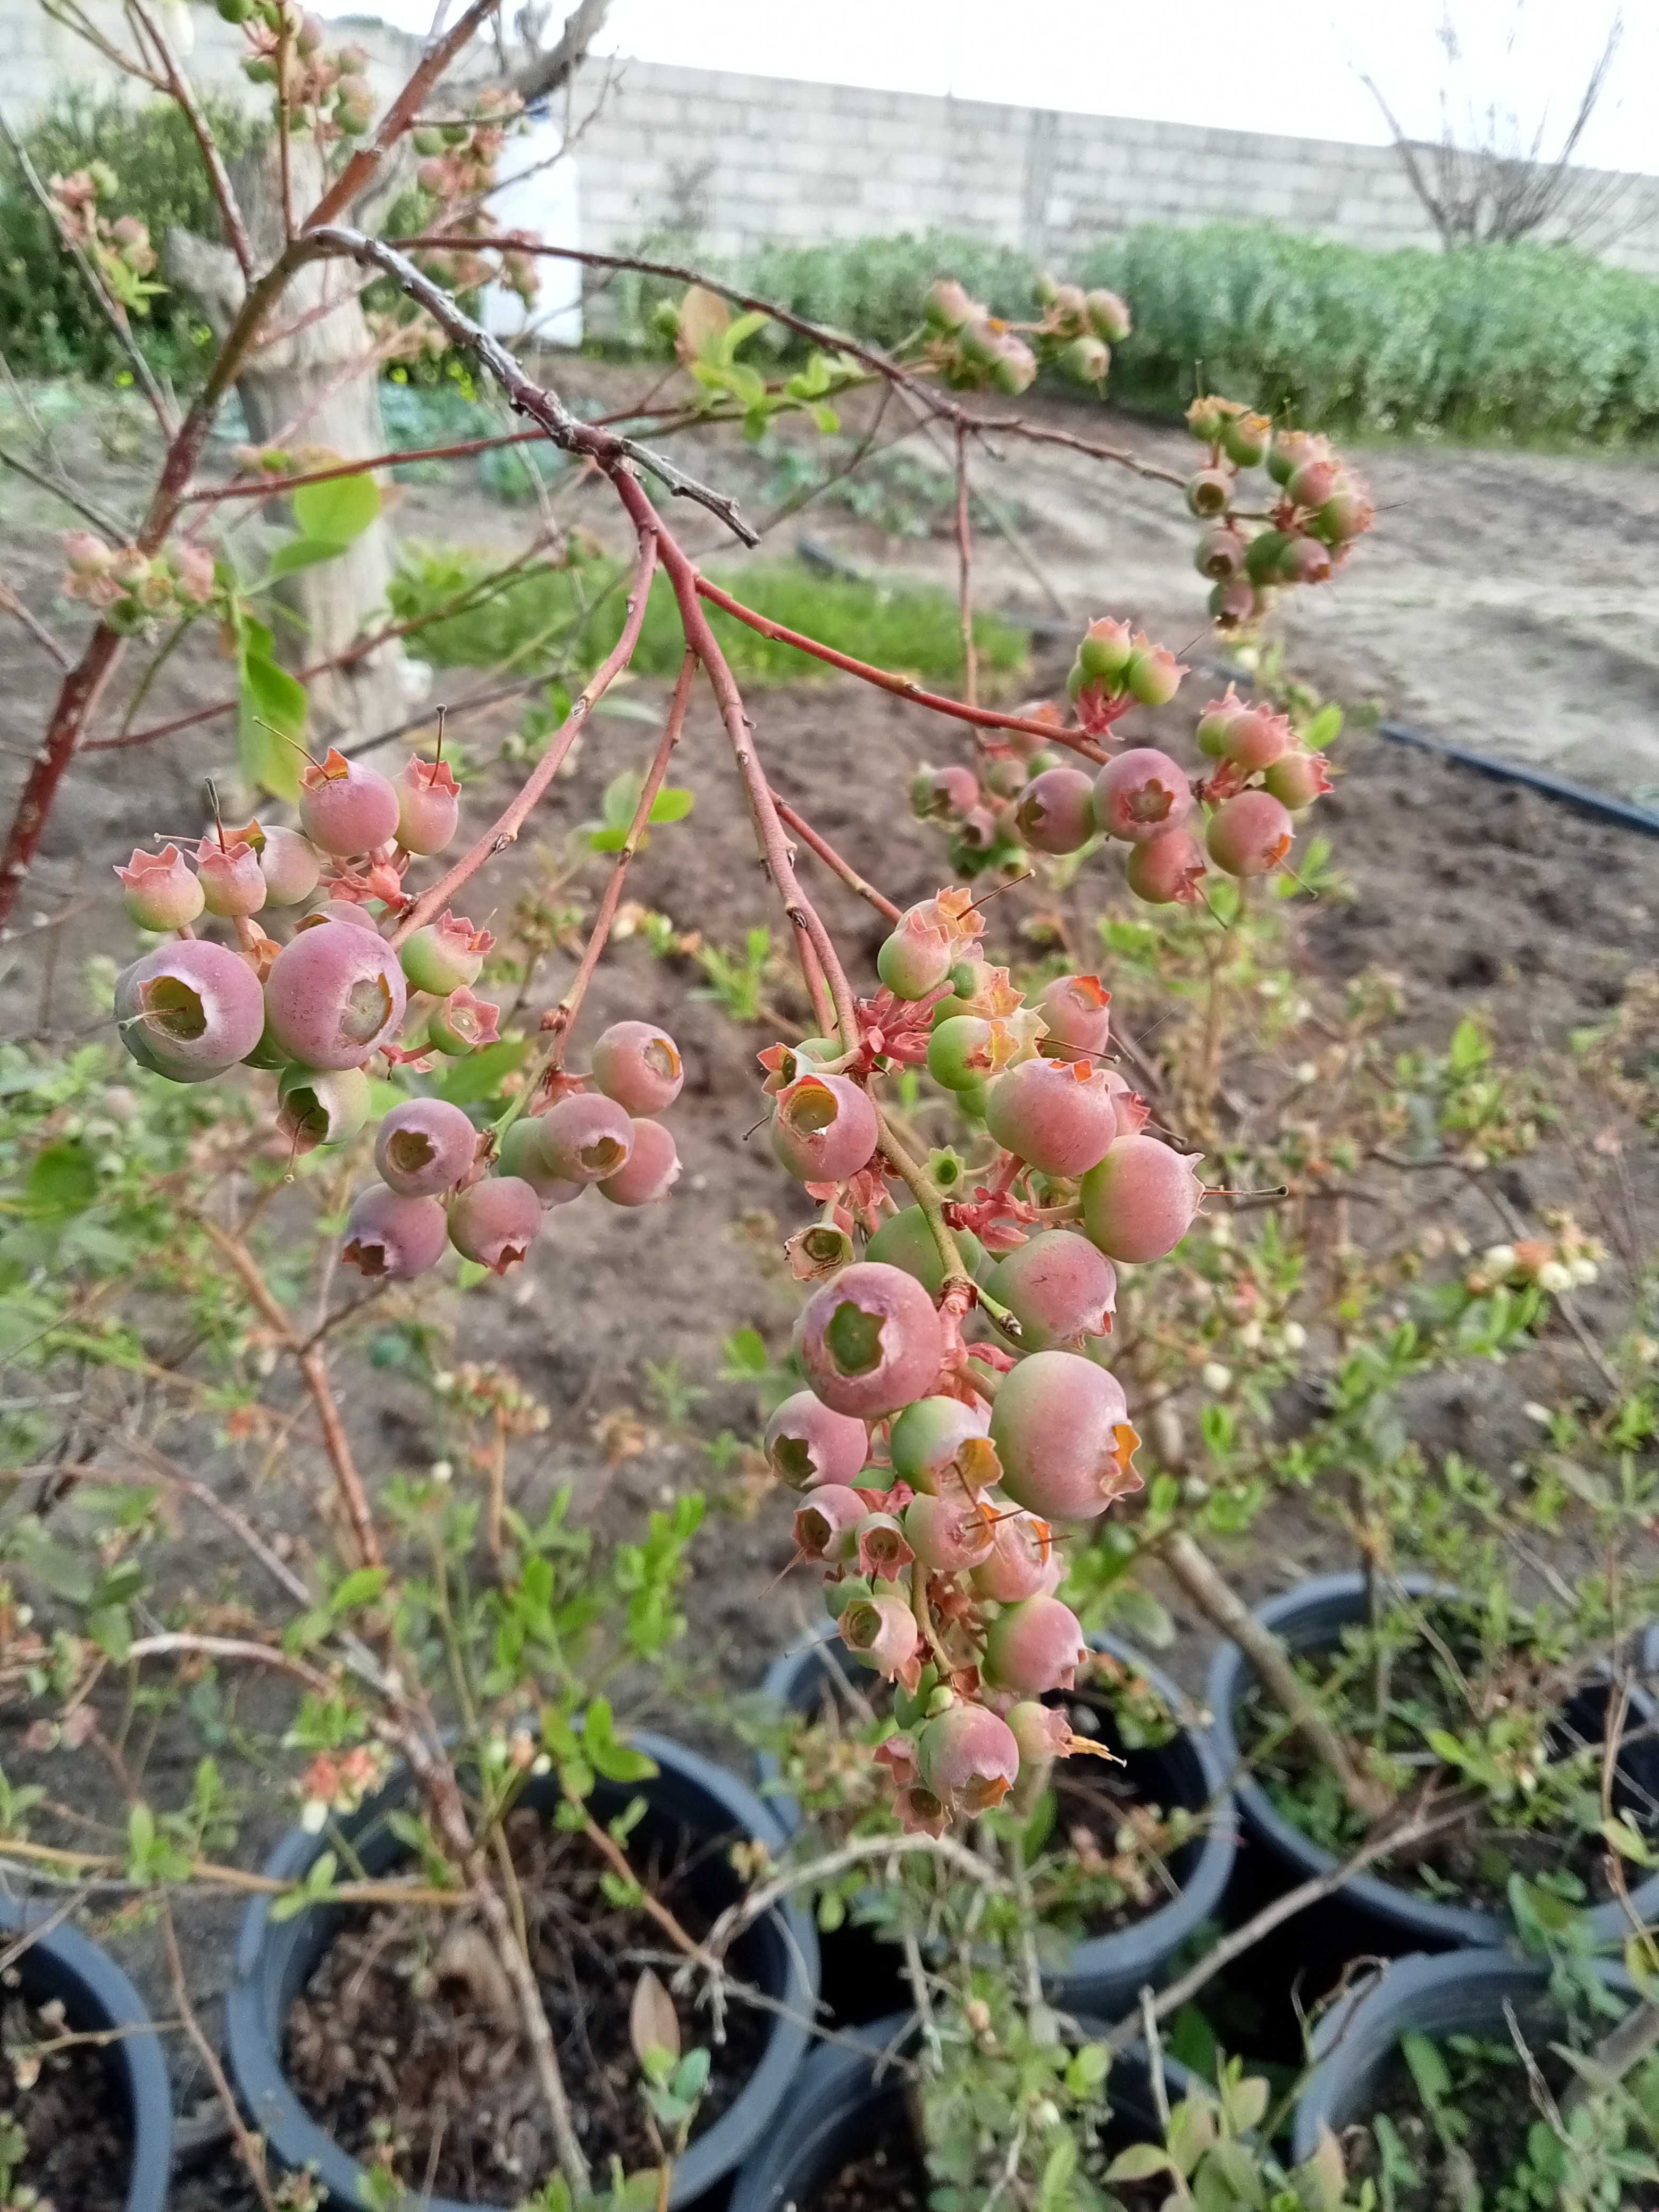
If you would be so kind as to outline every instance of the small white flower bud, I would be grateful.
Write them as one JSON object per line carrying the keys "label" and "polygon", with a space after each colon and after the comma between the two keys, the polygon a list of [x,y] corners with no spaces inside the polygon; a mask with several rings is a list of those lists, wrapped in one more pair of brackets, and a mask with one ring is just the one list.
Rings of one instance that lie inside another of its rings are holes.
{"label": "small white flower bud", "polygon": [[1293,1320],[1285,1324],[1282,1333],[1282,1339],[1286,1352],[1298,1353],[1304,1349],[1307,1342],[1307,1333],[1304,1325]]}
{"label": "small white flower bud", "polygon": [[1211,1361],[1206,1363],[1200,1372],[1200,1382],[1204,1389],[1212,1395],[1222,1395],[1231,1388],[1233,1377],[1231,1369],[1219,1362]]}
{"label": "small white flower bud", "polygon": [[1538,1270],[1537,1281],[1541,1289],[1553,1295],[1559,1295],[1571,1290],[1573,1285],[1572,1272],[1559,1261],[1545,1261]]}
{"label": "small white flower bud", "polygon": [[320,1833],[325,1826],[330,1808],[326,1801],[317,1798],[309,1798],[302,1805],[300,1816],[300,1825],[306,1832],[313,1835]]}

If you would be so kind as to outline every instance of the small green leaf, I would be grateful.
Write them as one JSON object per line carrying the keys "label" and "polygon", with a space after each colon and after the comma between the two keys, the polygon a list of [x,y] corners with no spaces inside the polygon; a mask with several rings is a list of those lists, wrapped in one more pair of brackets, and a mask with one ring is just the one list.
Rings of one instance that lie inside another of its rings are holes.
{"label": "small green leaf", "polygon": [[292,495],[295,520],[305,538],[325,542],[338,550],[362,535],[379,516],[382,502],[379,488],[372,476],[358,473],[301,487]]}
{"label": "small green leaf", "polygon": [[694,803],[694,793],[689,790],[680,787],[668,787],[660,791],[653,802],[648,819],[653,826],[671,823],[683,819],[691,812]]}
{"label": "small green leaf", "polygon": [[1419,2031],[1409,2030],[1401,2036],[1399,2049],[1421,2100],[1431,2109],[1443,2101],[1451,2093],[1451,2077],[1437,2045]]}
{"label": "small green leaf", "polygon": [[22,1196],[24,1212],[35,1218],[73,1215],[87,1210],[97,1196],[97,1176],[91,1152],[79,1139],[64,1138],[46,1146],[35,1158],[24,1184]]}
{"label": "small green leaf", "polygon": [[329,1600],[331,1611],[337,1616],[371,1603],[385,1589],[390,1578],[390,1570],[383,1566],[366,1566],[348,1573],[332,1592]]}
{"label": "small green leaf", "polygon": [[238,744],[240,766],[250,781],[273,796],[290,800],[297,799],[306,763],[303,739],[307,710],[307,694],[298,680],[273,660],[251,650],[244,654],[240,666]]}
{"label": "small green leaf", "polygon": [[337,558],[343,549],[338,544],[325,539],[296,536],[282,542],[273,553],[267,573],[267,580],[274,581],[292,573]]}
{"label": "small green leaf", "polygon": [[617,1783],[633,1783],[649,1778],[658,1772],[655,1762],[645,1754],[618,1741],[614,1735],[611,1710],[608,1699],[594,1698],[583,1717],[582,1735],[586,1755],[599,1773]]}
{"label": "small green leaf", "polygon": [[821,403],[813,406],[811,410],[812,419],[817,429],[826,436],[836,434],[840,427],[840,417],[836,410],[827,403]]}
{"label": "small green leaf", "polygon": [[1114,2158],[1108,2168],[1105,2178],[1109,2181],[1133,2181],[1148,2179],[1158,2173],[1176,2172],[1173,2160],[1162,2146],[1152,2143],[1140,2143],[1128,2146]]}
{"label": "small green leaf", "polygon": [[478,1049],[445,1070],[434,1085],[435,1095],[450,1103],[465,1106],[495,1097],[504,1079],[520,1066],[531,1050],[529,1041],[520,1037],[507,1037]]}
{"label": "small green leaf", "polygon": [[1334,742],[1340,733],[1344,720],[1343,709],[1336,702],[1328,702],[1310,720],[1302,732],[1303,744],[1310,750],[1322,750]]}

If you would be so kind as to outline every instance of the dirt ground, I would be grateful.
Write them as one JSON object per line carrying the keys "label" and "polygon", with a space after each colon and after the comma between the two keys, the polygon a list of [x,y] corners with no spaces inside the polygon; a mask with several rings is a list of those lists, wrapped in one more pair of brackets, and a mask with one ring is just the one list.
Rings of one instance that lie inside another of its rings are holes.
{"label": "dirt ground", "polygon": [[[568,1482],[582,1516],[618,1530],[708,1474],[705,1439],[757,1429],[753,1389],[719,1379],[722,1340],[747,1324],[781,1354],[799,1300],[776,1252],[805,1210],[756,1137],[757,1053],[776,1029],[741,1027],[689,988],[700,981],[688,962],[657,960],[635,935],[601,968],[584,1030],[626,1014],[663,1020],[681,1042],[690,1079],[672,1118],[686,1170],[667,1206],[632,1215],[590,1202],[558,1212],[522,1274],[443,1302],[459,1355],[502,1359],[553,1409],[551,1431],[515,1463],[519,1501],[528,1512]],[[1389,447],[1368,456],[1382,524],[1334,592],[1300,594],[1287,622],[1293,664],[1336,697],[1380,702],[1438,732],[1628,793],[1659,779],[1659,631],[1638,543],[1659,523],[1659,464]],[[1319,817],[1352,898],[1321,900],[1300,925],[1309,973],[1336,981],[1378,966],[1407,979],[1407,1004],[1391,1042],[1443,1041],[1461,1013],[1482,1009],[1510,1047],[1553,1046],[1617,1004],[1632,969],[1659,957],[1659,844],[1356,730],[1341,744],[1342,780]],[[76,977],[88,952],[124,953],[128,934],[106,870],[145,831],[193,822],[199,775],[222,764],[224,739],[210,729],[75,772],[49,836],[24,919],[47,921],[0,952],[0,1031],[65,1042],[89,1021]],[[919,757],[950,757],[950,738],[898,701],[841,678],[754,695],[757,742],[779,789],[902,904],[938,888],[942,848],[902,805],[904,779]],[[1058,454],[1002,465],[1051,585],[1073,616],[1125,610],[1177,644],[1198,629],[1203,586],[1188,565],[1191,527],[1160,488]],[[629,895],[729,946],[753,923],[775,923],[714,714],[698,703],[675,775],[698,794],[691,823],[657,836],[635,866]],[[811,1595],[788,1578],[787,1516],[738,1495],[711,1515],[688,1601],[698,1655],[728,1686],[747,1686],[810,1614]],[[643,724],[596,721],[570,775],[556,781],[537,826],[490,878],[490,902],[501,913],[574,827],[595,817],[605,783],[650,744]],[[1496,1370],[1422,1403],[1413,1420],[1425,1443],[1501,1468],[1520,1444],[1522,1381]],[[424,1399],[365,1368],[349,1376],[345,1412],[366,1466],[420,1468],[440,1453]],[[41,494],[0,475],[7,575],[37,614],[70,627],[52,593],[58,520]],[[6,798],[37,730],[44,659],[15,624],[0,625],[0,673],[11,709],[0,730],[0,796]],[[398,524],[407,533],[507,544],[526,527],[522,512],[420,485],[405,493]],[[855,562],[948,575],[953,550],[942,537],[896,544],[841,513],[817,509],[790,526]],[[1332,1558],[1328,1537],[1309,1518],[1283,1510],[1261,1525],[1242,1578],[1254,1594]],[[188,1926],[193,1993],[210,2005],[228,1974],[234,1911],[191,1902]],[[981,566],[987,599],[1043,609],[1043,598],[1017,553],[988,532]],[[181,655],[155,690],[157,716],[220,693],[226,671],[200,653]],[[222,2145],[179,2195],[179,2212],[241,2211],[246,2196]],[[828,920],[866,964],[882,933],[875,917],[836,884],[818,885]],[[645,1372],[670,1362],[705,1392],[681,1430],[666,1425]],[[208,1589],[232,1566],[215,1535],[192,1531],[177,1561],[180,1580]],[[1570,1170],[1552,1154],[1518,1170],[1509,1195],[1524,1211],[1560,1193]],[[248,1821],[242,1856],[262,1856],[290,1814],[272,1788]],[[468,789],[465,819],[482,821],[507,792],[507,770],[489,769]],[[1186,1623],[1169,1664],[1189,1687],[1201,1680],[1206,1641]],[[1030,691],[1058,684],[1071,649],[1056,636],[1036,645]],[[610,396],[627,372],[581,363],[568,380],[579,393]],[[130,507],[137,473],[120,459],[106,463],[100,495]],[[764,467],[741,454],[727,474],[758,512]],[[1115,425],[1155,455],[1179,450],[1174,432]],[[1188,750],[1191,720],[1176,713],[1139,722]],[[510,708],[468,726],[478,757],[512,720]],[[1633,1164],[1649,1227],[1659,1194],[1652,1158]],[[137,1963],[159,2011],[172,2007],[145,1946]],[[199,2068],[179,2057],[184,2110],[204,2096]],[[162,1743],[159,1759],[185,1772],[197,1747]],[[456,696],[487,678],[454,670],[436,695]],[[1101,903],[1123,899],[1114,867],[1100,866]],[[804,1011],[783,981],[771,997],[786,1019]],[[615,1449],[618,1413],[636,1424],[626,1456]],[[569,967],[556,957],[544,976],[550,1004]],[[1472,1209],[1468,1233],[1488,1243],[1494,1224]]]}

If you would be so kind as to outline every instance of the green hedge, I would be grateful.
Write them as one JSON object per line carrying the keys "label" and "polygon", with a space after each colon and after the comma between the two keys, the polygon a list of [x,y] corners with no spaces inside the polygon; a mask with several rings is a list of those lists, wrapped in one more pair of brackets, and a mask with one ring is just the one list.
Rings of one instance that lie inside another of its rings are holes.
{"label": "green hedge", "polygon": [[[101,158],[119,180],[119,197],[106,212],[137,216],[146,222],[159,255],[168,230],[179,224],[215,239],[222,234],[217,210],[187,120],[171,101],[154,101],[137,107],[114,99],[70,89],[22,135],[27,152],[43,182]],[[131,369],[71,260],[64,253],[51,220],[30,191],[9,149],[0,143],[0,348],[15,373],[37,374],[81,374],[101,381],[131,375]],[[153,365],[185,384],[199,377],[210,344],[210,332],[189,301],[162,293],[133,328]],[[205,102],[226,157],[235,158],[254,143],[264,127],[216,101]]]}
{"label": "green hedge", "polygon": [[[1445,253],[1413,248],[1379,253],[1252,225],[1147,228],[1097,246],[1060,274],[1121,290],[1133,308],[1135,334],[1115,351],[1112,390],[1118,398],[1165,409],[1185,406],[1200,361],[1206,385],[1312,426],[1384,434],[1430,429],[1547,442],[1610,443],[1659,434],[1659,283],[1562,248],[1522,245]],[[942,272],[956,275],[998,313],[1030,316],[1032,265],[1018,253],[941,233],[759,252],[742,272],[753,289],[810,318],[894,345],[916,326],[927,282]]]}

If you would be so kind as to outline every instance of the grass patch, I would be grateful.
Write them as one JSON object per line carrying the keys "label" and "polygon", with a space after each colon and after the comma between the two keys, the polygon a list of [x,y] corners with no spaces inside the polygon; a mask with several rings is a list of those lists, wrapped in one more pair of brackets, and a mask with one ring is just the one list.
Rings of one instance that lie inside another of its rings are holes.
{"label": "grass patch", "polygon": [[[951,594],[930,586],[823,575],[793,560],[753,562],[716,578],[758,613],[843,652],[931,683],[951,683],[963,675],[957,607]],[[489,597],[419,631],[414,650],[439,666],[465,665],[532,672],[568,667],[580,673],[597,665],[617,642],[623,618],[626,571],[610,561],[592,560],[528,574]],[[393,612],[403,622],[425,614],[483,583],[495,564],[482,552],[410,546],[390,591]],[[834,672],[794,648],[763,637],[718,609],[708,609],[711,624],[739,680],[762,685],[825,678]],[[684,646],[670,586],[660,574],[655,580],[633,667],[641,674],[672,677],[679,667]],[[1025,631],[993,612],[975,616],[975,640],[982,673],[1011,682],[1026,671],[1028,639]]]}

